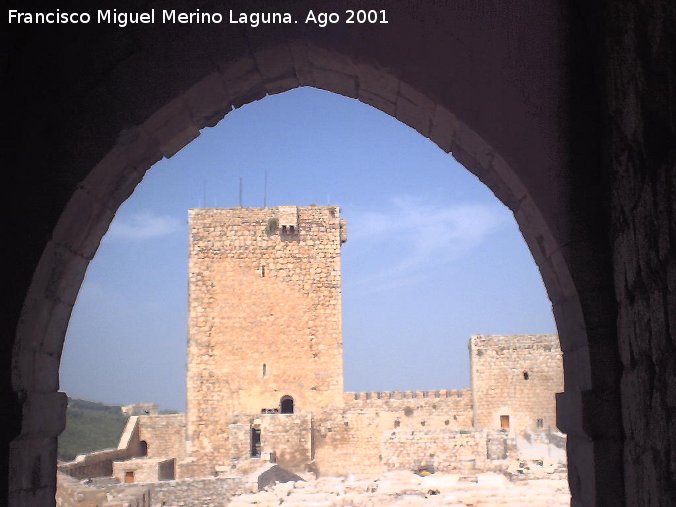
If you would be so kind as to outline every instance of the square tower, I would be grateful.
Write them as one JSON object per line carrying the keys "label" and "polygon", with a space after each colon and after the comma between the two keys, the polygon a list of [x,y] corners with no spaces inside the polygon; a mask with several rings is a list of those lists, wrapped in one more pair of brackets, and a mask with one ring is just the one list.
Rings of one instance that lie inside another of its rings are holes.
{"label": "square tower", "polygon": [[502,429],[517,433],[527,430],[542,431],[556,428],[556,408],[555,393],[563,391],[563,372],[562,355],[557,334],[541,335],[512,335],[508,336],[488,335],[472,336],[469,342],[474,427],[478,429]]}
{"label": "square tower", "polygon": [[187,382],[187,423],[189,454],[199,462],[224,464],[229,454],[228,426],[235,416],[271,412],[307,413],[343,405],[343,387],[340,249],[346,238],[346,227],[338,207],[316,207],[281,206],[276,208],[194,209],[189,211],[190,235],[189,258],[189,328]]}

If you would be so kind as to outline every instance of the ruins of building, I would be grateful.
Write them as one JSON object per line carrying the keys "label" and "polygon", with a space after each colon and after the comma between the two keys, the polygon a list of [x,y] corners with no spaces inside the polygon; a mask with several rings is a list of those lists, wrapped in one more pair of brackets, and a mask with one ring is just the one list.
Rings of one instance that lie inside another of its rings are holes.
{"label": "ruins of building", "polygon": [[470,338],[471,389],[397,392],[343,393],[340,249],[347,239],[347,228],[336,206],[281,206],[276,208],[195,209],[190,211],[189,300],[189,325],[186,414],[160,415],[155,411],[130,418],[117,450],[94,453],[59,469],[72,477],[113,476],[121,483],[152,482],[183,478],[240,476],[265,463],[277,463],[289,471],[311,471],[321,475],[369,475],[397,469],[419,470],[493,469],[515,454],[515,435],[526,432],[549,435],[555,430],[555,393],[563,388],[562,360],[557,335],[475,336]]}
{"label": "ruins of building", "polygon": [[156,403],[134,403],[136,404],[125,405],[121,407],[121,412],[125,415],[129,416],[140,415],[155,415],[159,414],[159,405]]}

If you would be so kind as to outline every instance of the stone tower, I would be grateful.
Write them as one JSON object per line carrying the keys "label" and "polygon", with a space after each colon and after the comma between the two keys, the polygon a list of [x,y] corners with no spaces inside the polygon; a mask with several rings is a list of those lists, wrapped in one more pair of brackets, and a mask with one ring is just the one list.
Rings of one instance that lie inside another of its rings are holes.
{"label": "stone tower", "polygon": [[346,228],[338,207],[309,207],[281,206],[276,208],[194,209],[189,211],[190,233],[189,258],[189,330],[187,384],[187,422],[188,452],[196,461],[216,465],[227,463],[230,447],[228,425],[235,416],[278,411],[304,413],[343,406],[343,388],[340,248],[346,237]]}
{"label": "stone tower", "polygon": [[525,430],[544,430],[556,428],[556,409],[555,394],[563,390],[563,378],[562,355],[557,335],[515,335],[509,336],[487,335],[471,336],[469,344],[474,426],[478,429],[506,429],[519,433]]}

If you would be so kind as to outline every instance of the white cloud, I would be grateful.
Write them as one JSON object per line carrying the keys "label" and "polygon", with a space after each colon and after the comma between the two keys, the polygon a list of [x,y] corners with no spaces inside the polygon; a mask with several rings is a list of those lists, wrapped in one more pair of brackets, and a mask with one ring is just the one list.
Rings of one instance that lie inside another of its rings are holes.
{"label": "white cloud", "polygon": [[359,212],[349,217],[349,242],[358,244],[360,250],[379,250],[392,255],[379,256],[380,265],[359,278],[356,285],[370,293],[413,284],[431,275],[431,268],[446,264],[467,254],[478,246],[506,222],[509,213],[498,205],[475,204],[437,205],[409,197],[392,198],[391,205],[385,210]]}
{"label": "white cloud", "polygon": [[120,219],[114,220],[107,234],[106,238],[113,240],[144,240],[157,238],[175,233],[180,230],[180,221],[174,217],[165,215],[159,215],[149,212],[139,212],[124,220]]}

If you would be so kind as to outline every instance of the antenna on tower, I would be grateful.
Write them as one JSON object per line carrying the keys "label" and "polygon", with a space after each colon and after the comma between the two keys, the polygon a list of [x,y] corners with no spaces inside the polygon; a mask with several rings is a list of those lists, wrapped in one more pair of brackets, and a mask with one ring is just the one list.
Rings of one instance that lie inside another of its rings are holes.
{"label": "antenna on tower", "polygon": [[239,180],[239,206],[241,209],[242,205],[242,178],[240,175]]}
{"label": "antenna on tower", "polygon": [[267,206],[267,175],[268,177],[267,169],[265,169],[264,176],[264,191],[263,204],[263,208],[266,208]]}

